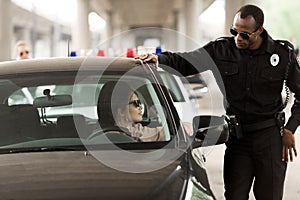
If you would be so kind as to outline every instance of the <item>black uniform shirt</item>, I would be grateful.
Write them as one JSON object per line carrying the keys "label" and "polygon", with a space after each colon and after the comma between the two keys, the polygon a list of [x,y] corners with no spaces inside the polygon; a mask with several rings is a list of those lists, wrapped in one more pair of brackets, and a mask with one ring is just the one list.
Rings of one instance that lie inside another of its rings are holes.
{"label": "black uniform shirt", "polygon": [[[218,81],[221,91],[224,88],[228,104],[226,110],[228,114],[233,114],[238,116],[243,124],[248,124],[258,122],[272,117],[283,108],[283,104],[281,94],[288,64],[290,62],[287,84],[293,93],[295,93],[295,98],[300,100],[300,69],[295,55],[289,50],[293,50],[285,43],[274,41],[265,30],[261,35],[263,38],[263,42],[260,48],[256,50],[237,49],[233,37],[220,38],[194,51],[181,53],[162,52],[159,56],[159,63],[164,65],[162,67],[168,71],[167,66],[177,70],[184,76],[195,74],[209,69],[213,71],[215,78],[223,81]],[[285,127],[294,132],[300,123],[300,103],[295,101],[292,110],[292,115]]]}

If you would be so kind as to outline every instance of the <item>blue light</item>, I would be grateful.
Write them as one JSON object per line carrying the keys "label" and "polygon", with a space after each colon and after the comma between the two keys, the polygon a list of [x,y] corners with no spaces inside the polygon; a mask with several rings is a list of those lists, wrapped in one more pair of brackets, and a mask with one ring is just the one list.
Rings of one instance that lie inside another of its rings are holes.
{"label": "blue light", "polygon": [[160,47],[156,47],[156,52],[154,53],[159,54],[162,52],[162,48]]}
{"label": "blue light", "polygon": [[71,57],[76,57],[77,55],[76,51],[71,51],[70,56]]}

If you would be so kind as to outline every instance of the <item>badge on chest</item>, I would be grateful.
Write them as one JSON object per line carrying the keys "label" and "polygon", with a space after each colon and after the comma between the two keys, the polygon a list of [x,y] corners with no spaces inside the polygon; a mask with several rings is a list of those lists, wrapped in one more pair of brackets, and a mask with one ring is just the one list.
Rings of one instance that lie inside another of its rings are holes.
{"label": "badge on chest", "polygon": [[276,67],[277,66],[279,62],[279,58],[278,54],[272,54],[272,56],[270,58],[270,62],[273,67]]}

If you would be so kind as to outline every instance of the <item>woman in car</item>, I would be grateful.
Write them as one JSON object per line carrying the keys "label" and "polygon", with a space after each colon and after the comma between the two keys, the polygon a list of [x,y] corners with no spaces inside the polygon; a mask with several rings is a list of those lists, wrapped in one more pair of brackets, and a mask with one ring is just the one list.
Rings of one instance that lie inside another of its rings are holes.
{"label": "woman in car", "polygon": [[141,102],[138,97],[137,93],[132,90],[126,82],[120,82],[110,81],[105,84],[101,90],[98,101],[98,110],[99,122],[101,129],[108,131],[105,133],[119,133],[121,132],[116,130],[116,126],[123,130],[121,134],[125,134],[129,135],[136,140],[139,140],[144,142],[157,141],[165,141],[165,135],[163,129],[164,128],[160,126],[153,128],[148,127],[142,125],[143,115],[143,108]]}

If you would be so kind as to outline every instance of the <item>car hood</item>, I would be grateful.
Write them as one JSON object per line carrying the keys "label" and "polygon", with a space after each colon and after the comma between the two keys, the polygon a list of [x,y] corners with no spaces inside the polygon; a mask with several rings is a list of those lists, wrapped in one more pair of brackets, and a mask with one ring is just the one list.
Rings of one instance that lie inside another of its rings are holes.
{"label": "car hood", "polygon": [[166,167],[156,171],[147,173],[132,173],[122,172],[108,167],[100,162],[91,155],[87,155],[84,151],[63,151],[61,152],[44,152],[5,154],[0,155],[1,162],[0,163],[0,188],[1,198],[8,199],[145,199],[153,194],[153,191],[157,190],[171,173],[178,169],[179,161],[175,161]]}

